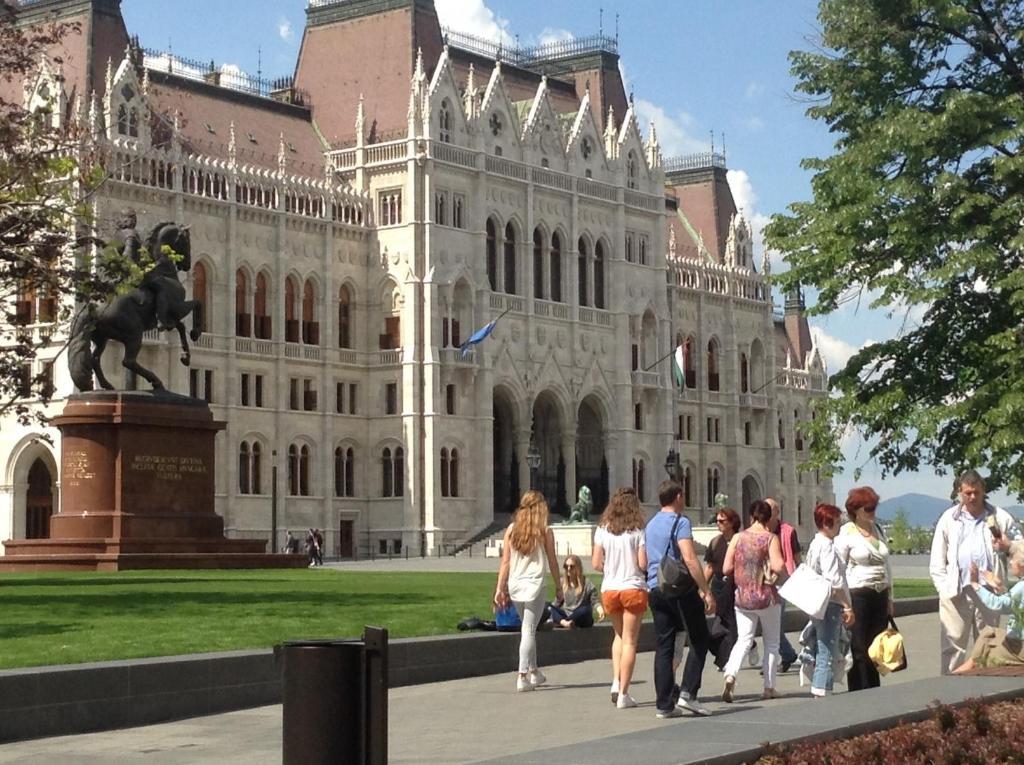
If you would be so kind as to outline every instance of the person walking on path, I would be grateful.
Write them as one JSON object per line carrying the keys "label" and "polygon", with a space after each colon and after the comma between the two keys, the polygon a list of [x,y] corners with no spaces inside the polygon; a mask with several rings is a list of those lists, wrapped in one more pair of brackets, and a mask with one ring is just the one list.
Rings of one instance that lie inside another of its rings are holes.
{"label": "person walking on path", "polygon": [[[796,529],[788,523],[782,520],[781,507],[780,503],[771,496],[764,499],[772,509],[772,516],[769,522],[769,529],[779,537],[781,550],[786,566],[787,575],[791,575],[801,563],[801,547]],[[786,605],[784,601],[780,603],[779,639],[780,671],[784,673],[797,661],[797,653],[786,637],[783,622]]]}
{"label": "person walking on path", "polygon": [[729,543],[735,534],[741,530],[742,522],[735,510],[728,508],[721,508],[716,511],[716,526],[720,533],[711,540],[707,548],[704,560],[704,572],[716,601],[716,615],[711,628],[711,649],[714,654],[716,667],[722,672],[736,642],[737,634],[734,606],[734,584],[732,578],[724,576],[723,567]]}
{"label": "person walking on path", "polygon": [[941,515],[936,525],[930,556],[930,574],[939,596],[941,674],[950,674],[967,658],[970,640],[987,627],[998,628],[999,614],[986,606],[970,583],[971,564],[976,565],[980,571],[990,571],[1002,582],[1006,577],[1006,555],[1012,541],[1021,540],[1021,531],[1016,521],[1008,512],[987,502],[984,481],[975,470],[967,470],[958,479],[959,502],[948,509]]}
{"label": "person walking on path", "polygon": [[722,697],[723,701],[731,704],[737,675],[743,661],[753,642],[755,632],[760,622],[765,645],[762,668],[764,685],[763,699],[775,698],[775,677],[779,659],[778,655],[781,611],[779,605],[781,601],[774,583],[776,576],[786,570],[778,536],[768,530],[773,508],[765,501],[759,500],[751,504],[749,512],[752,522],[748,529],[734,536],[728,549],[723,569],[725,575],[735,579],[735,607],[738,637],[725,669],[726,674]]}
{"label": "person walking on path", "polygon": [[1003,585],[990,571],[984,574],[985,581],[981,583],[978,567],[972,564],[970,575],[971,586],[975,589],[980,599],[993,611],[1010,614],[1006,629],[988,627],[980,633],[970,656],[954,673],[968,673],[980,666],[1024,666],[1024,594],[1024,541],[1016,541],[1011,544],[1009,554],[1009,567],[1018,581],[1008,593]]}
{"label": "person walking on path", "polygon": [[[685,503],[682,485],[667,479],[658,486],[661,510],[652,517],[645,528],[645,545],[647,553],[647,584],[650,589],[649,602],[655,626],[656,644],[654,667],[657,718],[679,717],[684,709],[698,715],[709,715],[710,711],[699,702],[698,695],[710,640],[705,614],[714,614],[715,601],[696,555],[690,521],[683,514]],[[696,586],[681,597],[671,597],[657,589],[659,564],[666,553],[683,561]],[[677,633],[684,629],[689,633],[690,645],[677,698],[672,666]]]}
{"label": "person walking on path", "polygon": [[878,634],[884,631],[893,613],[892,579],[889,549],[875,515],[880,497],[870,486],[851,489],[845,504],[850,521],[843,526],[835,539],[836,552],[845,565],[855,619],[851,634],[852,665],[847,675],[847,690],[853,691],[880,686],[880,677],[875,664],[868,654],[868,650]]}
{"label": "person walking on path", "polygon": [[584,573],[579,555],[566,555],[563,564],[563,603],[550,603],[550,618],[555,628],[588,628],[593,626],[596,612],[598,618],[603,618],[603,614],[600,610],[599,594]]}
{"label": "person walking on path", "polygon": [[634,488],[624,487],[616,490],[600,519],[593,541],[592,565],[595,570],[604,574],[602,585],[602,605],[612,621],[614,632],[612,651],[613,681],[610,694],[618,709],[637,707],[637,703],[629,693],[642,617],[648,606],[646,574],[647,560],[645,549],[644,516]]}
{"label": "person walking on path", "polygon": [[819,504],[814,511],[814,521],[818,531],[808,547],[806,565],[829,582],[832,587],[832,595],[823,617],[811,619],[816,635],[817,649],[810,693],[816,698],[825,696],[833,690],[834,668],[841,622],[849,627],[856,622],[843,562],[837,555],[833,541],[839,531],[841,513],[838,507],[827,504]]}
{"label": "person walking on path", "polygon": [[505,531],[494,602],[501,609],[512,601],[521,619],[521,634],[517,683],[517,692],[531,691],[546,682],[546,678],[537,666],[536,631],[544,611],[545,600],[544,579],[545,559],[555,587],[555,602],[564,601],[562,585],[558,573],[553,533],[548,526],[549,508],[540,491],[530,490],[524,494],[509,526]]}

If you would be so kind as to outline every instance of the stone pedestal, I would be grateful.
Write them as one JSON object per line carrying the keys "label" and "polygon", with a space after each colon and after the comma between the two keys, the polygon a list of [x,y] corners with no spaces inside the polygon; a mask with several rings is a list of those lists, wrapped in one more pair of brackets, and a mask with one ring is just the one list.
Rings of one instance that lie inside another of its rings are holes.
{"label": "stone pedestal", "polygon": [[5,541],[6,555],[0,559],[0,570],[116,570],[166,568],[226,568],[293,567],[305,564],[304,556],[266,554],[266,541],[224,538],[224,521],[214,510],[215,435],[225,424],[214,419],[206,402],[173,394],[102,391],[70,396],[61,415],[53,420],[61,433],[61,510],[50,518],[50,538]]}

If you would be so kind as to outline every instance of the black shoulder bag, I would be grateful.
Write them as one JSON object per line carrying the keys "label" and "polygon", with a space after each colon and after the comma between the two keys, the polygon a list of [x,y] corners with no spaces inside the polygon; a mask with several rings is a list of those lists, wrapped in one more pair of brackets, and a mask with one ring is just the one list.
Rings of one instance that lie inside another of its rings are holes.
{"label": "black shoulder bag", "polygon": [[686,564],[671,554],[676,542],[676,533],[680,519],[678,515],[671,531],[668,545],[658,567],[657,574],[657,586],[662,595],[671,599],[678,599],[690,593],[696,588],[696,584]]}

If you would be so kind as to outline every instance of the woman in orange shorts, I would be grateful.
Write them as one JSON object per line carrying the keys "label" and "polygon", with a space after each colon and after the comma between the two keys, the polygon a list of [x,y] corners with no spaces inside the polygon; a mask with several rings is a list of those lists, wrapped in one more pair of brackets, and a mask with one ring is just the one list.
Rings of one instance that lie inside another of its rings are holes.
{"label": "woman in orange shorts", "polygon": [[647,589],[646,578],[647,558],[645,548],[644,519],[638,498],[632,488],[624,487],[616,490],[602,516],[595,532],[592,561],[593,569],[604,574],[602,585],[602,605],[612,621],[615,635],[612,647],[613,678],[610,697],[619,709],[636,707],[637,703],[628,693],[635,663],[637,645],[642,617],[647,608]]}

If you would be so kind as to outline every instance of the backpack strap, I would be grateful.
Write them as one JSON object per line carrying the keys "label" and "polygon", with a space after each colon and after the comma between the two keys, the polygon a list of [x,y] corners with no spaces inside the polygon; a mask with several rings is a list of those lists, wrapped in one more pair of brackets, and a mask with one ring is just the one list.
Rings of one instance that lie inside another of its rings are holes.
{"label": "backpack strap", "polygon": [[665,553],[665,557],[676,557],[671,555],[672,550],[674,545],[673,544],[676,540],[676,533],[681,517],[677,514],[676,519],[671,531],[668,544]]}

